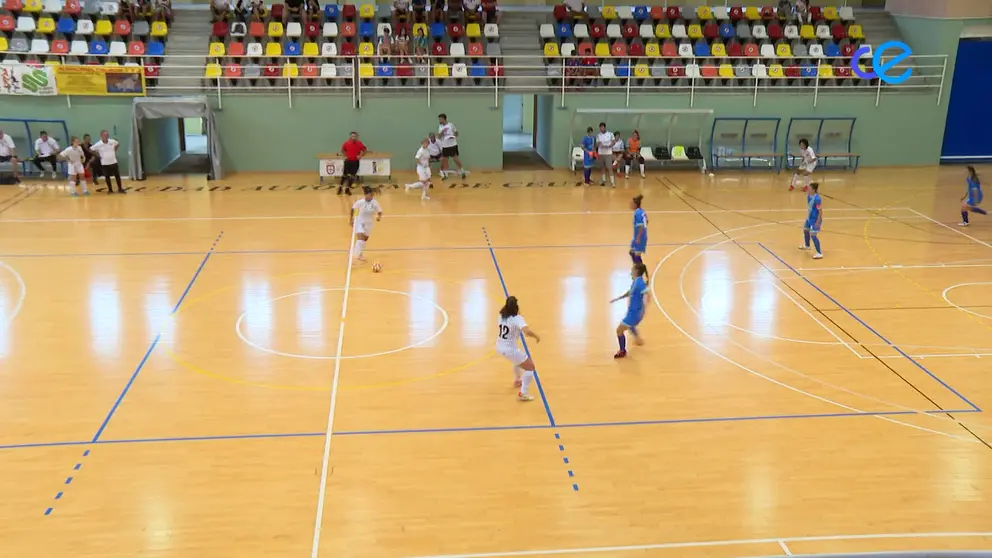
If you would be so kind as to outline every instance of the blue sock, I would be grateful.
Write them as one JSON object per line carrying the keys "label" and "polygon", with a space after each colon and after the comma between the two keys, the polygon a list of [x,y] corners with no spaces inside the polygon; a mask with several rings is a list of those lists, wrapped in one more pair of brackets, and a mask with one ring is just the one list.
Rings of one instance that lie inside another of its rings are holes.
{"label": "blue sock", "polygon": [[591,181],[591,175],[592,169],[590,168],[584,168],[584,179],[587,183]]}
{"label": "blue sock", "polygon": [[630,254],[633,263],[636,264],[643,264],[642,257],[632,252]]}
{"label": "blue sock", "polygon": [[817,253],[821,253],[820,241],[819,240],[817,236],[812,236],[812,241],[814,245],[815,249]]}
{"label": "blue sock", "polygon": [[620,350],[625,352],[626,344],[626,338],[624,334],[617,335]]}
{"label": "blue sock", "polygon": [[969,221],[968,212],[964,209],[961,213],[963,223],[968,223]]}
{"label": "blue sock", "polygon": [[973,207],[969,209],[973,212],[978,213],[983,215],[987,215],[987,211],[981,208],[977,207]]}
{"label": "blue sock", "polygon": [[811,236],[809,230],[805,229],[804,230],[804,244],[807,249],[810,245]]}

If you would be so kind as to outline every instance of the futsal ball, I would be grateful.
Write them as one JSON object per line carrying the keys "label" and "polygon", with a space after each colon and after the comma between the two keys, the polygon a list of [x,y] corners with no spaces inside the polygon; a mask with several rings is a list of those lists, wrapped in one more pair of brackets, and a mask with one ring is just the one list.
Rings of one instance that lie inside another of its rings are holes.
{"label": "futsal ball", "polygon": [[372,271],[376,273],[380,272],[382,268],[381,264],[377,261],[375,261],[372,266]]}

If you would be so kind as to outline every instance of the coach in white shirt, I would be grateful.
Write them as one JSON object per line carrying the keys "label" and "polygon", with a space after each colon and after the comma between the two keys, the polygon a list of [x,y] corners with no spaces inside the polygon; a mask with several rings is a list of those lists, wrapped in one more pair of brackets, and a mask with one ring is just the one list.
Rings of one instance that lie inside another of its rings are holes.
{"label": "coach in white shirt", "polygon": [[442,179],[446,178],[450,171],[448,161],[450,159],[454,161],[458,168],[458,172],[463,179],[467,173],[464,169],[459,157],[458,140],[457,142],[458,131],[454,124],[449,122],[445,113],[438,114],[439,124],[438,136],[442,147],[441,157],[440,172]]}
{"label": "coach in white shirt", "polygon": [[16,156],[16,151],[15,144],[12,138],[1,130],[0,131],[0,163],[11,163],[13,175],[16,181],[20,182],[19,162]]}
{"label": "coach in white shirt", "polygon": [[613,165],[613,148],[616,138],[613,133],[608,131],[605,123],[599,123],[599,133],[596,137],[598,159],[597,160],[602,171],[601,185],[605,185],[607,173],[609,176],[611,185],[615,185],[615,177],[612,171]]}
{"label": "coach in white shirt", "polygon": [[57,178],[57,159],[60,152],[60,148],[57,142],[52,138],[48,136],[47,132],[41,130],[39,138],[34,142],[34,157],[32,160],[33,164],[37,167],[43,176],[45,171],[41,163],[46,161],[50,164],[52,171],[52,179]]}
{"label": "coach in white shirt", "polygon": [[114,139],[110,139],[107,131],[103,130],[100,134],[100,140],[89,148],[99,157],[101,169],[101,172],[105,178],[107,186],[108,194],[114,193],[111,183],[111,175],[116,179],[117,188],[119,193],[124,194],[126,193],[122,186],[120,171],[116,154],[119,146],[118,142]]}

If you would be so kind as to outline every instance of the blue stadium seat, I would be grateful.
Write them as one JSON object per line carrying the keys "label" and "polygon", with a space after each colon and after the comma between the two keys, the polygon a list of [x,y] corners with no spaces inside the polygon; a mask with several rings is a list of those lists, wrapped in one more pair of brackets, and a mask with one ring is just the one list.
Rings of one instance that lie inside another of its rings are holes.
{"label": "blue stadium seat", "polygon": [[694,47],[694,55],[697,57],[708,57],[711,55],[710,46],[704,41],[698,41]]}
{"label": "blue stadium seat", "polygon": [[338,4],[325,4],[323,12],[325,21],[336,21],[340,14],[340,10]]}
{"label": "blue stadium seat", "polygon": [[63,15],[58,19],[57,25],[56,32],[62,34],[68,35],[74,33],[76,25],[74,20],[70,16]]}
{"label": "blue stadium seat", "polygon": [[291,41],[283,45],[283,56],[300,56],[301,47],[299,43]]}
{"label": "blue stadium seat", "polygon": [[438,22],[430,24],[430,33],[431,37],[438,38],[443,38],[446,33],[445,27],[443,23],[436,23]]}
{"label": "blue stadium seat", "polygon": [[633,9],[633,18],[638,21],[642,21],[648,18],[650,12],[648,6],[635,6]]}
{"label": "blue stadium seat", "polygon": [[392,77],[394,74],[394,70],[393,65],[387,64],[376,65],[375,70],[376,76],[381,77]]}
{"label": "blue stadium seat", "polygon": [[818,73],[818,69],[815,65],[807,64],[803,64],[801,68],[801,73],[802,77],[807,78],[813,78],[817,77]]}
{"label": "blue stadium seat", "polygon": [[159,41],[152,41],[147,44],[146,51],[147,56],[159,57],[164,56],[164,44]]}
{"label": "blue stadium seat", "polygon": [[557,25],[556,34],[557,37],[563,39],[567,38],[571,38],[573,34],[571,25],[567,23],[561,23]]}
{"label": "blue stadium seat", "polygon": [[471,77],[476,78],[482,78],[487,76],[487,67],[479,62],[473,62],[470,69],[469,73]]}
{"label": "blue stadium seat", "polygon": [[735,37],[735,33],[734,26],[729,23],[724,23],[720,25],[719,31],[722,38],[727,39]]}
{"label": "blue stadium seat", "polygon": [[370,38],[375,36],[375,24],[370,21],[364,21],[359,24],[358,29],[358,33],[359,37],[366,38]]}
{"label": "blue stadium seat", "polygon": [[93,39],[89,44],[89,54],[95,55],[106,54],[109,48],[107,42],[102,39]]}
{"label": "blue stadium seat", "polygon": [[840,48],[837,44],[833,43],[827,43],[825,47],[824,52],[826,57],[841,57],[841,52]]}
{"label": "blue stadium seat", "polygon": [[617,77],[621,77],[625,78],[630,76],[631,68],[629,60],[625,60],[615,66],[615,74]]}

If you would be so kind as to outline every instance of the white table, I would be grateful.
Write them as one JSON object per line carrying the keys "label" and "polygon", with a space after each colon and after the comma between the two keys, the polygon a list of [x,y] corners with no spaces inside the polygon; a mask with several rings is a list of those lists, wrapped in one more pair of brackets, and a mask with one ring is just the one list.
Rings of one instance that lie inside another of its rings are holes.
{"label": "white table", "polygon": [[[370,153],[365,154],[360,161],[358,175],[381,177],[391,179],[391,155],[383,153]],[[324,178],[339,177],[343,176],[344,157],[338,154],[317,154],[320,181],[323,182]]]}

